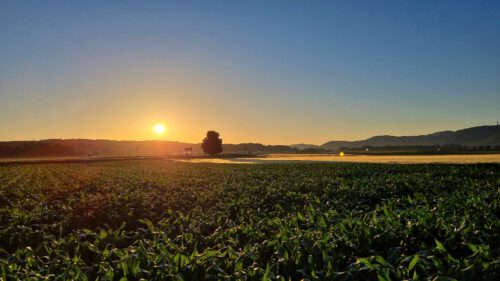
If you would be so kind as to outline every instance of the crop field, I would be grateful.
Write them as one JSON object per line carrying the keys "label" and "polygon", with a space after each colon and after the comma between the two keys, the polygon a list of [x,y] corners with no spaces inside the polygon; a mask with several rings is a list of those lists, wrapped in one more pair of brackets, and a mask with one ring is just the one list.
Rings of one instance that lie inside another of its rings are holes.
{"label": "crop field", "polygon": [[399,280],[403,279],[454,280],[500,280],[500,164],[437,165],[398,165],[343,163],[289,163],[252,165],[175,162],[160,160],[114,162],[13,165],[0,166],[0,280],[321,280]]}

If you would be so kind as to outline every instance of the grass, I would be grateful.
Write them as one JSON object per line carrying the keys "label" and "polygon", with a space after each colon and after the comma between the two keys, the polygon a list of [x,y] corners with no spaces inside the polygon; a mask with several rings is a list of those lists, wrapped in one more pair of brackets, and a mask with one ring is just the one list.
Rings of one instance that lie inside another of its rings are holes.
{"label": "grass", "polygon": [[454,165],[402,165],[321,163],[243,165],[182,163],[157,160],[138,161],[13,165],[0,167],[0,280],[30,279],[35,280],[73,279],[78,280],[218,280],[368,280],[432,279],[449,280],[494,280],[500,278],[500,164]]}

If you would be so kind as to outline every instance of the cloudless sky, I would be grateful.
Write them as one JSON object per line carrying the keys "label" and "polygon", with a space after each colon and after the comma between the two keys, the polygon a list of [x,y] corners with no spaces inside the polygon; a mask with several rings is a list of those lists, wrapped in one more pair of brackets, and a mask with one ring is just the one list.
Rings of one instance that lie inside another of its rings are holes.
{"label": "cloudless sky", "polygon": [[[379,134],[410,135],[496,123],[500,116],[500,1],[168,1],[32,1],[0,0],[0,140],[22,140],[57,138],[164,139],[199,143],[209,128],[220,132],[225,143],[260,142],[270,144],[313,143],[320,144],[330,140],[356,140]],[[155,136],[151,128],[157,122],[165,123],[168,129],[164,136]]]}

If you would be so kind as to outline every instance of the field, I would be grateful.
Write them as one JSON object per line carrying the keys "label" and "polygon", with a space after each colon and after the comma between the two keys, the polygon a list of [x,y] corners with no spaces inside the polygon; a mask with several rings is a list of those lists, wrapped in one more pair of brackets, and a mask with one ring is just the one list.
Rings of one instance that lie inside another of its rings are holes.
{"label": "field", "polygon": [[249,165],[201,163],[185,163],[161,160],[111,162],[7,165],[0,166],[0,280],[32,279],[37,280],[71,279],[80,280],[218,280],[389,280],[412,279],[447,280],[500,280],[500,164],[437,165],[398,165],[343,163],[292,163]]}
{"label": "field", "polygon": [[274,163],[297,162],[295,163],[306,162],[338,162],[361,163],[410,164],[464,164],[489,163],[500,163],[500,154],[485,154],[462,154],[430,155],[413,155],[409,154],[405,155],[378,155],[346,154],[343,158],[337,154],[273,154],[251,157],[227,157],[223,158],[219,157],[213,158],[200,157],[192,159],[185,159],[180,161],[199,163],[240,163],[251,164]]}

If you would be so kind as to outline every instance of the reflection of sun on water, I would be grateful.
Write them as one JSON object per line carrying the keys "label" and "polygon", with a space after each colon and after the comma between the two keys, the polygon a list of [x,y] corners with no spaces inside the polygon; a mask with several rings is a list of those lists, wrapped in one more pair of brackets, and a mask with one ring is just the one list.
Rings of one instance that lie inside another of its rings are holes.
{"label": "reflection of sun on water", "polygon": [[163,124],[159,123],[157,125],[156,123],[153,127],[154,132],[159,135],[163,134],[166,130],[166,128]]}

